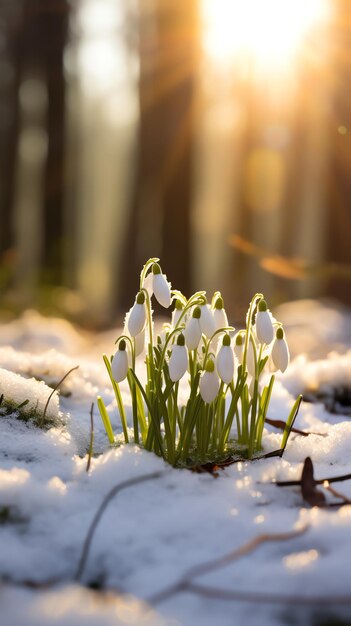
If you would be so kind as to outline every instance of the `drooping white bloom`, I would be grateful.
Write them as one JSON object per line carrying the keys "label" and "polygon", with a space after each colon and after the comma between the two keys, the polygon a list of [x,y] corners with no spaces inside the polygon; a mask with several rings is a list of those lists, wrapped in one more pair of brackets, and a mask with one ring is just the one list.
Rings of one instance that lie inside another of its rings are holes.
{"label": "drooping white bloom", "polygon": [[147,290],[148,293],[150,298],[152,297],[153,293],[153,273],[151,272],[149,272],[145,278],[143,283],[142,287]]}
{"label": "drooping white bloom", "polygon": [[[177,325],[182,314],[184,309],[183,305],[180,300],[177,299],[175,303],[175,307],[172,313],[172,323],[171,323],[173,330]],[[184,316],[182,319],[182,323],[186,322],[185,321]]]}
{"label": "drooping white bloom", "polygon": [[129,366],[128,361],[128,357],[126,349],[126,343],[124,339],[121,339],[119,342],[118,349],[113,357],[111,366],[112,372],[113,377],[116,382],[121,382],[126,378]]}
{"label": "drooping white bloom", "polygon": [[[238,333],[235,338],[234,352],[240,364],[244,363],[243,362],[244,350],[245,344],[245,340],[246,333]],[[253,376],[255,375],[255,361],[254,350],[251,339],[248,344],[246,360],[246,367],[248,372]]]}
{"label": "drooping white bloom", "polygon": [[239,332],[235,337],[234,348],[234,352],[237,359],[240,364],[242,363],[243,354],[244,346],[244,339],[243,334]]}
{"label": "drooping white bloom", "polygon": [[228,320],[224,305],[223,299],[220,295],[216,300],[214,305],[213,314],[215,325],[215,330],[219,330],[219,329],[228,327]]}
{"label": "drooping white bloom", "polygon": [[202,333],[200,323],[201,314],[201,310],[198,305],[194,310],[192,316],[187,320],[184,333],[185,337],[185,341],[187,346],[189,350],[196,350],[198,346],[201,339]]}
{"label": "drooping white bloom", "polygon": [[220,383],[218,375],[215,369],[214,362],[210,357],[207,362],[205,371],[201,374],[199,385],[200,394],[202,398],[206,403],[210,404],[216,397],[219,391]]}
{"label": "drooping white bloom", "polygon": [[152,267],[152,275],[153,277],[152,282],[152,286],[153,292],[157,300],[163,307],[168,308],[171,303],[171,284],[167,280],[166,275],[161,272],[160,266],[155,262]]}
{"label": "drooping white bloom", "polygon": [[137,357],[141,354],[143,353],[145,345],[145,326],[142,331],[137,335],[135,337],[135,357]]}
{"label": "drooping white bloom", "polygon": [[283,372],[286,370],[289,364],[289,359],[290,359],[288,346],[285,338],[283,329],[281,327],[276,330],[276,337],[273,344],[271,355],[272,362],[275,368]]}
{"label": "drooping white bloom", "polygon": [[129,333],[131,337],[135,337],[141,333],[145,326],[146,321],[145,295],[141,290],[137,295],[135,303],[127,315],[126,320],[126,325]]}
{"label": "drooping white bloom", "polygon": [[259,302],[255,323],[256,334],[259,342],[263,344],[269,344],[273,341],[274,332],[272,323],[272,319],[270,313],[267,309],[267,305],[264,299]]}
{"label": "drooping white bloom", "polygon": [[218,374],[220,378],[225,384],[229,384],[232,382],[234,374],[234,354],[232,348],[230,344],[230,337],[227,333],[224,336],[222,345],[219,350],[217,354],[216,361],[216,367]]}
{"label": "drooping white bloom", "polygon": [[171,354],[169,362],[169,374],[172,381],[175,382],[180,380],[186,372],[188,364],[188,354],[187,349],[185,345],[185,338],[183,334],[180,334],[177,339],[177,343],[173,345]]}
{"label": "drooping white bloom", "polygon": [[216,329],[215,323],[212,310],[207,303],[200,306],[201,311],[200,324],[201,329],[203,334],[205,334],[208,339],[215,333]]}

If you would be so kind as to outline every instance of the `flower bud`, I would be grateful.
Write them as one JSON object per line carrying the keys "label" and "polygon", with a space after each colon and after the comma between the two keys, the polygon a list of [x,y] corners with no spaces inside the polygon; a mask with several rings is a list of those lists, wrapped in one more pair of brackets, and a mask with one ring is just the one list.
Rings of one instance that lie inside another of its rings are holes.
{"label": "flower bud", "polygon": [[[172,329],[176,328],[176,327],[184,309],[184,307],[181,301],[177,299],[175,303],[175,307],[172,313]],[[184,318],[182,320],[184,323]]]}
{"label": "flower bud", "polygon": [[206,303],[200,306],[201,311],[200,324],[201,329],[203,334],[205,334],[208,339],[215,333],[216,329],[215,323],[212,311],[209,305]]}
{"label": "flower bud", "polygon": [[219,390],[220,382],[212,359],[208,359],[205,371],[202,373],[199,384],[200,395],[204,401],[209,404],[215,399],[217,395]]}
{"label": "flower bud", "polygon": [[272,342],[274,334],[271,316],[267,309],[267,305],[264,299],[259,302],[255,323],[256,333],[259,342],[263,344],[269,344]]}
{"label": "flower bud", "polygon": [[274,341],[271,356],[272,362],[275,368],[283,372],[286,370],[289,364],[289,351],[287,343],[285,338],[283,328],[279,327],[276,332],[276,337]]}
{"label": "flower bud", "polygon": [[186,323],[185,330],[184,332],[186,344],[189,350],[196,350],[201,339],[202,333],[200,325],[201,311],[200,307],[198,305],[194,310],[192,315]]}
{"label": "flower bud", "polygon": [[171,354],[169,362],[169,374],[172,381],[175,382],[180,380],[186,372],[188,364],[188,354],[187,349],[185,345],[185,338],[183,334],[180,334],[177,339],[177,343],[173,345]]}
{"label": "flower bud", "polygon": [[143,353],[145,346],[145,326],[142,331],[137,335],[135,337],[135,357],[137,357],[141,354]]}
{"label": "flower bud", "polygon": [[145,326],[146,322],[145,295],[141,290],[137,295],[135,303],[127,315],[126,324],[129,334],[133,337],[141,333]]}
{"label": "flower bud", "polygon": [[235,337],[234,353],[238,360],[241,365],[242,362],[244,346],[244,338],[242,334],[238,333]]}
{"label": "flower bud", "polygon": [[163,307],[168,308],[171,303],[171,285],[167,280],[166,275],[162,273],[159,264],[154,263],[152,267],[152,274],[153,278],[152,283],[153,292],[157,300]]}
{"label": "flower bud", "polygon": [[128,358],[126,348],[126,344],[125,340],[121,339],[119,343],[118,348],[112,360],[111,368],[113,377],[116,382],[120,382],[126,378],[128,370]]}
{"label": "flower bud", "polygon": [[218,374],[220,378],[225,384],[229,384],[232,382],[234,374],[234,354],[230,344],[230,336],[226,333],[223,338],[223,343],[221,347],[218,352],[216,359],[216,367]]}
{"label": "flower bud", "polygon": [[216,300],[214,305],[213,314],[215,325],[215,330],[219,330],[219,329],[228,327],[228,320],[224,305],[223,299],[220,295]]}

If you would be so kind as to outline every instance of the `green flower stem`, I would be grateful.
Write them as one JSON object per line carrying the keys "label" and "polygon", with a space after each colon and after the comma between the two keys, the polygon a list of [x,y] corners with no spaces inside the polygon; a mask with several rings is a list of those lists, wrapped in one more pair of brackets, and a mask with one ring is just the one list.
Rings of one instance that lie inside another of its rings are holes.
{"label": "green flower stem", "polygon": [[113,444],[115,440],[114,441],[114,436],[113,431],[109,417],[104,403],[101,397],[99,395],[97,398],[97,402],[100,414],[107,434],[110,443]]}
{"label": "green flower stem", "polygon": [[145,278],[147,273],[149,269],[154,263],[158,263],[160,259],[156,257],[154,258],[150,258],[144,265],[141,272],[140,277],[140,290],[142,290]]}
{"label": "green flower stem", "polygon": [[232,398],[224,424],[218,444],[218,450],[220,454],[223,454],[229,437],[232,426],[234,415],[238,413],[238,402],[241,397],[242,399],[243,390],[246,387],[245,382],[246,384],[247,372],[242,375],[238,376],[238,380],[235,389],[234,386],[230,387],[232,394]]}
{"label": "green flower stem", "polygon": [[258,378],[254,378],[254,387],[253,394],[251,402],[251,413],[250,426],[248,448],[248,457],[251,458],[253,454],[255,445],[256,420],[257,413],[258,395]]}
{"label": "green flower stem", "polygon": [[152,321],[151,300],[148,291],[144,287],[140,290],[144,293],[146,302],[147,314],[148,319],[149,335],[149,348],[151,344],[151,350],[153,353],[153,332]]}
{"label": "green flower stem", "polygon": [[[159,424],[157,421],[157,417],[154,412],[149,400],[141,383],[135,373],[134,370],[130,370],[132,375],[140,390],[148,409],[151,420],[154,427],[154,434],[156,440],[157,438],[158,445],[161,451],[163,450],[163,444],[159,426]],[[148,438],[150,431],[150,426],[149,428]]]}
{"label": "green flower stem", "polygon": [[[130,388],[132,400],[133,425],[134,435],[134,440],[135,444],[139,445],[139,432],[138,415],[138,411],[136,389],[136,384],[134,379],[130,376],[129,371],[127,377]],[[133,340],[132,363],[132,370],[135,371],[136,360],[135,357],[135,337]]]}
{"label": "green flower stem", "polygon": [[187,312],[194,306],[200,306],[204,304],[205,302],[205,292],[198,292],[195,294],[187,301],[175,327],[175,329],[179,328],[180,325]]}
{"label": "green flower stem", "polygon": [[268,408],[270,401],[271,396],[275,378],[273,374],[270,379],[269,383],[264,389],[260,401],[260,413],[259,418],[257,423],[256,438],[256,445],[257,449],[261,449],[262,445],[262,439],[264,426]]}
{"label": "green flower stem", "polygon": [[243,361],[242,363],[244,372],[246,370],[247,356],[249,339],[252,323],[252,319],[255,308],[263,297],[263,294],[256,294],[251,301],[247,317],[246,324],[246,328],[244,348],[243,355]]}

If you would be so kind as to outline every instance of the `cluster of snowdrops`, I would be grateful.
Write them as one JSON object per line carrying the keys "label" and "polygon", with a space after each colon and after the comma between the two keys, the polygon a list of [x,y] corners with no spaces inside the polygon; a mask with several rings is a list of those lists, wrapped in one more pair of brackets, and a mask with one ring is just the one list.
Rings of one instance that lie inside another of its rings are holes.
{"label": "cluster of snowdrops", "polygon": [[[289,361],[289,351],[282,326],[271,314],[262,294],[256,294],[251,302],[247,313],[245,329],[237,331],[229,325],[221,293],[216,291],[209,305],[205,292],[201,291],[186,299],[182,293],[172,288],[155,257],[144,265],[140,277],[140,288],[134,304],[126,316],[124,332],[116,341],[117,350],[111,360],[104,354],[104,360],[115,393],[125,444],[132,440],[157,454],[173,465],[189,465],[221,460],[239,452],[250,458],[262,447],[263,430],[274,382],[274,370],[286,371]],[[171,322],[163,325],[161,334],[155,338],[151,300],[153,295],[165,309],[174,304]],[[118,384],[127,378],[130,389],[133,423],[132,428],[128,428],[126,411]],[[105,404],[99,396],[98,406],[110,443],[117,443]],[[136,358],[145,352],[145,382],[141,381],[136,372]],[[188,384],[187,401],[182,403],[178,399],[179,385],[184,376]]]}

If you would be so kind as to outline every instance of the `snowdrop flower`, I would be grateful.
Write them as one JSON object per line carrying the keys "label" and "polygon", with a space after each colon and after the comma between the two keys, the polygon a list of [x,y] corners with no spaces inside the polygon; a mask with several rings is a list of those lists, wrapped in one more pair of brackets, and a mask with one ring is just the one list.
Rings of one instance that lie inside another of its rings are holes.
{"label": "snowdrop flower", "polygon": [[196,350],[201,339],[202,333],[200,323],[201,314],[201,310],[199,306],[198,306],[193,309],[192,317],[190,317],[186,323],[184,332],[185,336],[186,345],[189,350]]}
{"label": "snowdrop flower", "polygon": [[172,328],[174,329],[177,325],[182,314],[184,309],[184,307],[181,301],[177,299],[175,302],[175,307],[172,313]]}
{"label": "snowdrop flower", "polygon": [[145,278],[142,286],[148,293],[150,298],[152,297],[153,293],[153,273],[151,272],[149,272]]}
{"label": "snowdrop flower", "polygon": [[177,343],[173,345],[171,354],[169,362],[169,374],[172,381],[175,382],[180,380],[186,372],[188,364],[188,354],[187,349],[185,345],[185,338],[183,334],[179,334],[177,339]]}
{"label": "snowdrop flower", "polygon": [[272,361],[275,368],[283,372],[287,369],[289,362],[289,351],[287,343],[284,336],[284,332],[281,327],[277,329],[275,341],[274,341],[271,355]]}
{"label": "snowdrop flower", "polygon": [[243,354],[244,346],[244,338],[242,334],[238,333],[235,338],[234,352],[240,364],[242,363]]}
{"label": "snowdrop flower", "polygon": [[171,285],[167,280],[166,275],[162,273],[160,265],[155,262],[152,267],[152,286],[153,292],[157,300],[163,307],[168,308],[171,303]]}
{"label": "snowdrop flower", "polygon": [[131,337],[135,337],[141,333],[145,327],[146,321],[145,294],[141,290],[136,297],[135,303],[127,315],[126,321],[126,325],[129,333]]}
{"label": "snowdrop flower", "polygon": [[256,334],[259,342],[263,344],[269,344],[272,342],[274,334],[271,316],[267,309],[267,305],[265,300],[261,300],[259,303],[255,323]]}
{"label": "snowdrop flower", "polygon": [[142,331],[137,335],[135,337],[135,357],[138,357],[144,351],[145,343],[145,326]]}
{"label": "snowdrop flower", "polygon": [[224,383],[229,384],[232,382],[234,374],[234,354],[230,344],[231,342],[229,334],[225,334],[223,338],[223,342],[221,347],[218,352],[216,359],[216,367],[218,374],[220,378]]}
{"label": "snowdrop flower", "polygon": [[206,365],[205,371],[202,373],[199,384],[200,395],[204,401],[209,404],[215,399],[218,393],[219,389],[220,383],[215,367],[213,360],[209,358]]}
{"label": "snowdrop flower", "polygon": [[[235,340],[234,352],[240,364],[244,363],[243,362],[243,357],[246,333],[237,333]],[[253,376],[255,375],[255,361],[253,345],[250,339],[248,345],[246,361],[247,372]]]}
{"label": "snowdrop flower", "polygon": [[215,330],[219,330],[219,329],[228,327],[228,320],[226,312],[225,312],[223,299],[220,295],[216,300],[214,306],[213,312],[213,316],[215,324]]}
{"label": "snowdrop flower", "polygon": [[124,339],[121,339],[119,342],[118,348],[112,360],[112,364],[111,365],[113,377],[116,382],[121,382],[126,378],[129,366],[128,362],[128,358],[126,348],[126,343]]}
{"label": "snowdrop flower", "polygon": [[200,306],[201,313],[200,322],[200,326],[203,334],[205,334],[209,339],[215,333],[216,329],[215,323],[212,311],[209,305],[205,302],[204,304]]}

